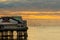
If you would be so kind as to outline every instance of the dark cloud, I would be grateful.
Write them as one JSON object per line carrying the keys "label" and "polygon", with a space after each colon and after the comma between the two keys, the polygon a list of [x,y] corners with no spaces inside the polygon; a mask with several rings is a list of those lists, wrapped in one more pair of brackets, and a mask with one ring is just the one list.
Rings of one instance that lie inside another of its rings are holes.
{"label": "dark cloud", "polygon": [[[2,1],[0,4],[0,8],[7,9],[13,9],[11,8],[15,9],[13,8],[20,10],[22,10],[22,9],[25,10],[37,10],[35,9],[39,10],[43,9],[43,10],[47,9],[56,10],[60,10],[60,0],[18,0],[16,3],[16,0],[14,1],[15,0],[11,1],[13,0],[6,2],[3,3]],[[20,8],[21,8],[21,9],[20,9]]]}

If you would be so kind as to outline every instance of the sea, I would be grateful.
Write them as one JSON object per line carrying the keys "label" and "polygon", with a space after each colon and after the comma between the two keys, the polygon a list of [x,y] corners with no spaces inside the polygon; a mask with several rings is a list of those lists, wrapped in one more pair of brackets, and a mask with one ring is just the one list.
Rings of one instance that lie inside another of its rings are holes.
{"label": "sea", "polygon": [[60,26],[37,26],[33,27],[35,26],[30,26],[28,30],[28,40],[60,40]]}

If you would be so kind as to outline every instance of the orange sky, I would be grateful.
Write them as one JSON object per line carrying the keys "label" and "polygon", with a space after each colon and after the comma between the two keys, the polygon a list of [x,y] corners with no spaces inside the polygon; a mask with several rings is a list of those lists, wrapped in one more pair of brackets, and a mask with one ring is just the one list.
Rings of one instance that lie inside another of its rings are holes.
{"label": "orange sky", "polygon": [[23,16],[24,19],[60,19],[60,16],[51,16],[47,15],[43,16],[37,16],[31,15],[29,16]]}
{"label": "orange sky", "polygon": [[[12,15],[19,16],[19,15],[23,16],[23,19],[60,19],[60,15],[40,15],[41,13],[46,13],[47,14],[59,13],[60,14],[60,12],[30,12],[30,11],[22,11],[22,12],[10,12],[10,11],[5,11],[6,13],[3,14],[1,12],[0,16],[7,16],[8,15],[8,16],[12,16]],[[8,13],[8,14],[7,14]]]}
{"label": "orange sky", "polygon": [[[26,15],[20,15],[24,18],[22,19],[60,19],[60,16],[48,16],[50,15],[41,16],[29,15],[30,16]],[[2,14],[1,16],[3,16]],[[9,16],[9,15],[8,14],[8,16]],[[11,14],[11,16],[12,16],[12,15]],[[15,14],[15,16],[16,16],[16,15]]]}

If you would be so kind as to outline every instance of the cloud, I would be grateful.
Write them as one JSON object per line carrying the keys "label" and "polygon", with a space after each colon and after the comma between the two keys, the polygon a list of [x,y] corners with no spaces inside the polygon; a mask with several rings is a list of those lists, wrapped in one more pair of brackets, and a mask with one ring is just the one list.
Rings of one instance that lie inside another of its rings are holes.
{"label": "cloud", "polygon": [[[39,10],[43,9],[43,10],[47,9],[56,10],[60,10],[60,0],[0,0],[0,8],[9,9],[13,9],[11,8],[15,9],[13,8],[20,10],[24,9],[25,10],[37,10],[35,9]],[[20,8],[22,9],[19,9]]]}

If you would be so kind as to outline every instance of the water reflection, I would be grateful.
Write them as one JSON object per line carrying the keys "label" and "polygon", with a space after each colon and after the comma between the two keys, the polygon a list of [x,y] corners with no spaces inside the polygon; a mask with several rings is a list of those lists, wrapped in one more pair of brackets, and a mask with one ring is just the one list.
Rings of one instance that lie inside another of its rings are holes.
{"label": "water reflection", "polygon": [[52,27],[54,26],[49,27],[45,27],[41,26],[43,27],[29,27],[28,33],[29,35],[28,40],[60,40],[60,27]]}

